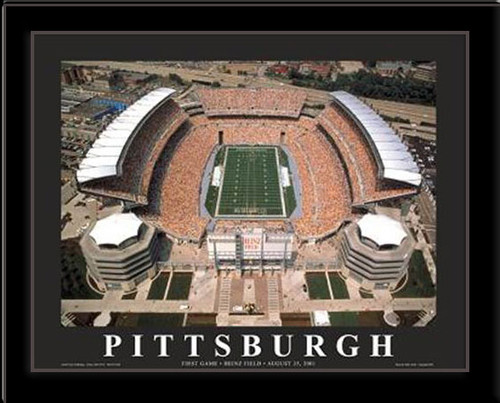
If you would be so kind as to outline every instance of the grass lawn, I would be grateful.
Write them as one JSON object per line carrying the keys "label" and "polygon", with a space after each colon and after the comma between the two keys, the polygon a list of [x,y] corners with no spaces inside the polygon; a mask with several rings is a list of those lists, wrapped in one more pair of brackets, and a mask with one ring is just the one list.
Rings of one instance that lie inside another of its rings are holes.
{"label": "grass lawn", "polygon": [[[295,209],[297,205],[293,185],[292,180],[290,180],[291,186],[283,188],[283,192],[285,203],[286,214],[288,218],[292,214]],[[289,168],[289,163],[288,158],[286,154],[281,147],[278,150],[279,157],[279,161],[281,166]]]}
{"label": "grass lawn", "polygon": [[89,327],[93,327],[93,324],[96,317],[100,315],[100,312],[72,312],[71,311],[70,316],[74,317],[73,322],[76,326]]}
{"label": "grass lawn", "polygon": [[287,326],[294,327],[312,327],[311,321],[310,314],[306,313],[282,313],[280,316],[282,323],[283,328]]}
{"label": "grass lawn", "polygon": [[383,318],[383,311],[364,311],[362,312],[358,312],[358,320],[359,326],[376,327],[390,327]]}
{"label": "grass lawn", "polygon": [[[295,209],[297,205],[293,185],[283,188],[283,198],[285,206],[282,206],[280,177],[277,166],[289,167],[288,157],[281,148],[265,146],[229,146],[219,150],[215,158],[214,166],[220,166],[224,164],[224,174],[221,188],[214,186],[209,186],[205,202],[205,207],[212,216],[277,216],[290,215]],[[220,196],[219,207],[217,212],[217,204]]]}
{"label": "grass lawn", "polygon": [[137,294],[137,292],[133,292],[133,293],[126,294],[122,296],[122,300],[131,300],[135,299],[135,298]]}
{"label": "grass lawn", "polygon": [[330,321],[332,326],[340,326],[365,327],[388,327],[383,318],[383,311],[361,311],[359,312],[329,312]]}
{"label": "grass lawn", "polygon": [[163,262],[167,261],[170,255],[173,244],[173,242],[164,235],[166,234],[160,234],[158,238],[160,251],[159,249],[159,254],[158,261]]}
{"label": "grass lawn", "polygon": [[367,299],[374,299],[373,294],[365,292],[361,290],[359,290],[359,294],[360,294],[362,298]]}
{"label": "grass lawn", "polygon": [[152,283],[149,290],[148,294],[147,299],[152,300],[160,300],[164,299],[165,292],[168,282],[169,277],[169,273],[164,273],[162,272]]}
{"label": "grass lawn", "polygon": [[283,216],[283,209],[281,197],[276,151],[276,147],[228,147],[226,153],[223,182],[220,197],[218,215],[279,216]]}
{"label": "grass lawn", "polygon": [[411,205],[411,203],[410,202],[406,201],[407,202],[403,202],[401,208],[401,214],[404,218],[408,213],[410,209]]}
{"label": "grass lawn", "polygon": [[81,250],[79,243],[77,239],[69,239],[61,242],[61,299],[102,299],[103,296],[91,289],[86,280],[86,263]]}
{"label": "grass lawn", "polygon": [[329,312],[330,321],[332,326],[358,326],[358,312]]}
{"label": "grass lawn", "polygon": [[393,298],[428,298],[436,296],[435,288],[433,284],[422,253],[420,250],[415,250],[412,256],[409,264],[408,275],[409,277],[405,286],[403,289],[393,294]]}
{"label": "grass lawn", "polygon": [[218,197],[219,187],[210,185],[208,189],[207,194],[205,201],[205,206],[207,210],[211,216],[214,216],[216,211],[217,197]]}
{"label": "grass lawn", "polygon": [[412,326],[417,322],[418,322],[420,318],[419,319],[418,315],[420,311],[395,311],[395,312],[401,319],[400,327],[401,326]]}
{"label": "grass lawn", "polygon": [[110,325],[116,327],[181,327],[184,319],[184,314],[178,313],[117,313],[115,312],[111,314],[112,319]]}
{"label": "grass lawn", "polygon": [[285,167],[289,168],[289,164],[287,155],[286,154],[283,150],[284,149],[279,148],[278,151],[280,165]]}
{"label": "grass lawn", "polygon": [[338,273],[328,273],[333,294],[333,298],[336,299],[349,299],[349,295],[345,282],[340,276]]}
{"label": "grass lawn", "polygon": [[318,299],[331,299],[331,298],[325,273],[306,273],[306,279],[309,297],[311,300]]}
{"label": "grass lawn", "polygon": [[162,313],[144,313],[139,316],[137,325],[140,327],[156,326],[175,327],[181,327],[184,319],[184,314],[178,313],[170,313],[166,314]]}
{"label": "grass lawn", "polygon": [[187,300],[189,296],[190,289],[192,278],[192,273],[174,273],[167,297],[168,300]]}
{"label": "grass lawn", "polygon": [[283,195],[284,195],[286,214],[288,218],[291,214],[292,214],[296,207],[296,201],[294,192],[293,188],[293,184],[292,186],[286,187],[283,188]]}
{"label": "grass lawn", "polygon": [[[219,187],[210,185],[208,189],[205,201],[205,206],[210,215],[214,217],[216,210],[217,199],[219,191]],[[214,164],[214,168],[217,166],[222,165],[224,161],[225,151],[225,147],[222,147],[217,153],[215,157]]]}
{"label": "grass lawn", "polygon": [[220,165],[224,162],[225,152],[225,147],[221,147],[218,151],[215,157],[214,162],[214,166],[216,166]]}
{"label": "grass lawn", "polygon": [[216,326],[216,314],[198,314],[194,313],[196,314],[188,314],[187,319],[186,326]]}

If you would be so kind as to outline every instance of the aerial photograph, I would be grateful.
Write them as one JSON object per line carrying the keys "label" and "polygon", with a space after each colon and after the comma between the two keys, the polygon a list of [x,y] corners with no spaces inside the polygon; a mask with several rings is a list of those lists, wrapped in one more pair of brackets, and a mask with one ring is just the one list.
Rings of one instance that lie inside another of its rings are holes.
{"label": "aerial photograph", "polygon": [[437,314],[436,176],[437,140],[436,102],[437,62],[426,60],[357,60],[335,61],[306,60],[144,61],[68,60],[61,63],[61,325],[65,327],[103,327],[118,328],[215,326],[354,327],[422,327],[430,325]]}

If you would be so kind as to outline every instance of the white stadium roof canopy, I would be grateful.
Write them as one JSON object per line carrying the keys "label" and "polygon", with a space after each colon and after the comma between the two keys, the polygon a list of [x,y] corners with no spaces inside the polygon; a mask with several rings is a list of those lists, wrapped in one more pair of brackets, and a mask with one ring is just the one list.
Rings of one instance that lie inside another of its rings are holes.
{"label": "white stadium roof canopy", "polygon": [[109,244],[118,246],[125,241],[133,237],[138,236],[140,225],[141,227],[142,221],[133,213],[116,213],[98,221],[96,223],[94,227],[89,234],[96,243],[98,245]]}
{"label": "white stadium roof canopy", "polygon": [[407,237],[407,234],[400,222],[384,215],[376,214],[365,214],[357,223],[358,227],[360,228],[361,236],[369,239],[376,243],[379,247],[386,245],[394,245],[399,246],[403,240]]}
{"label": "white stadium roof canopy", "polygon": [[356,118],[370,138],[381,161],[383,169],[383,178],[390,179],[410,184],[416,186],[420,185],[422,179],[418,167],[406,147],[401,141],[394,131],[378,114],[356,97],[344,91],[334,91],[329,94],[347,110],[350,114]]}
{"label": "white stadium roof canopy", "polygon": [[174,89],[162,87],[154,90],[142,97],[113,120],[99,136],[85,156],[81,163],[77,172],[77,179],[80,184],[90,180],[110,176],[118,175],[118,163],[128,141],[147,115],[155,108],[171,96],[175,91]]}

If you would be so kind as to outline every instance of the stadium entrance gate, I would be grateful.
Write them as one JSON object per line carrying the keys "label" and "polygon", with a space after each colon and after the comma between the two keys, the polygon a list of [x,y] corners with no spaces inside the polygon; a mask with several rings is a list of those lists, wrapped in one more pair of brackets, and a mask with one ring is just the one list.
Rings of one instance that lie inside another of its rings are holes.
{"label": "stadium entrance gate", "polygon": [[214,265],[217,270],[242,270],[242,271],[255,269],[266,270],[284,268],[288,267],[292,261],[293,233],[284,233],[266,232],[263,228],[251,229],[253,230],[227,232],[222,234],[212,233],[207,236],[207,242],[209,255],[209,259],[214,262]]}

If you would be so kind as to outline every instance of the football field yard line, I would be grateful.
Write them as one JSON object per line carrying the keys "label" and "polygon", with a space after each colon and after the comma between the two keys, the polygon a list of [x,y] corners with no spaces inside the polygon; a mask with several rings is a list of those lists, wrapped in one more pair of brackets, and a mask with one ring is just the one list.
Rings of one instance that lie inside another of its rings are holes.
{"label": "football field yard line", "polygon": [[285,217],[284,195],[279,177],[279,160],[276,147],[227,147],[224,163],[224,171],[217,202],[216,215],[220,217],[271,217]]}

